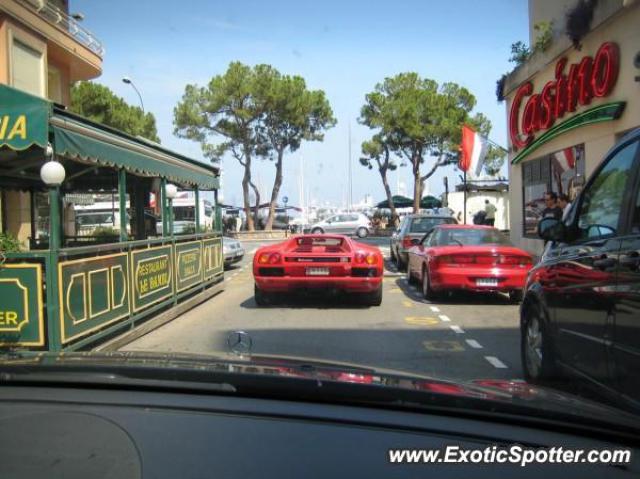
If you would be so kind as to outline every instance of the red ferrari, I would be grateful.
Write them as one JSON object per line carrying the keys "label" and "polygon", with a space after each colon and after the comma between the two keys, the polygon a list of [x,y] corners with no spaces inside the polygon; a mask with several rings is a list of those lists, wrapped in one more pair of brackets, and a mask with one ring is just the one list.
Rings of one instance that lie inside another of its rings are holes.
{"label": "red ferrari", "polygon": [[480,292],[507,292],[513,301],[521,301],[527,275],[532,266],[532,258],[530,254],[511,245],[507,238],[495,228],[487,226],[463,225],[439,225],[422,238],[421,242],[409,250],[409,261],[407,271],[407,280],[411,283],[417,280],[422,284],[423,295],[427,299],[432,299],[440,292],[456,290],[464,290]]}
{"label": "red ferrari", "polygon": [[255,281],[255,300],[258,305],[266,305],[271,294],[304,290],[327,290],[361,294],[369,305],[380,305],[382,300],[383,256],[378,248],[354,241],[346,236],[338,235],[302,235],[293,237],[283,242],[258,249],[253,260],[253,273]]}

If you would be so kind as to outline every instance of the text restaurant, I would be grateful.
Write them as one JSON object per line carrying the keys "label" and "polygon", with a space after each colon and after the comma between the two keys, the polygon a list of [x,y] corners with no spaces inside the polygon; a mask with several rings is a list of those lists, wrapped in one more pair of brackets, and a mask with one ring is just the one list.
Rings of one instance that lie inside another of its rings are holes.
{"label": "text restaurant", "polygon": [[608,150],[624,135],[640,125],[640,83],[637,78],[640,71],[635,63],[640,50],[640,9],[635,5],[620,12],[594,28],[581,41],[579,49],[571,46],[560,52],[554,50],[545,57],[544,53],[536,55],[509,75],[505,83],[506,112],[508,117],[511,239],[517,245],[535,254],[542,253],[543,241],[537,237],[537,227],[545,207],[544,198],[546,191],[568,196],[570,202],[574,200],[588,177],[605,157]]}
{"label": "text restaurant", "polygon": [[[2,233],[27,238],[13,247],[4,247],[0,255],[0,350],[53,351],[87,349],[129,330],[150,318],[172,320],[187,301],[194,304],[219,291],[223,274],[221,221],[217,198],[220,169],[185,157],[144,139],[129,135],[70,113],[64,107],[0,84],[0,192],[2,200]],[[194,207],[193,223],[175,228],[173,198],[191,198]],[[27,195],[29,208],[25,213],[15,206],[15,195]],[[196,207],[202,203],[209,208]]]}

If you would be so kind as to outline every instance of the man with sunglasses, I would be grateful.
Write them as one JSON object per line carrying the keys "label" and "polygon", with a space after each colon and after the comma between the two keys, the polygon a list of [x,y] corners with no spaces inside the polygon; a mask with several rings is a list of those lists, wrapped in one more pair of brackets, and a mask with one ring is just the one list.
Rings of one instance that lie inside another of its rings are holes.
{"label": "man with sunglasses", "polygon": [[563,210],[558,204],[558,195],[554,192],[546,192],[544,198],[545,204],[545,208],[542,212],[542,218],[552,217],[558,219],[558,220],[562,219],[563,214]]}

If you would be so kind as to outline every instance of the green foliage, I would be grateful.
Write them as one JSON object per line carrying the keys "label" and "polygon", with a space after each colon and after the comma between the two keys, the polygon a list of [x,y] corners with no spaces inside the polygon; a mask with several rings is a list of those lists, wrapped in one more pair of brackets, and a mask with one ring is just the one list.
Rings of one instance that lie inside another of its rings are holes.
{"label": "green foliage", "polygon": [[514,63],[518,66],[526,62],[529,57],[531,52],[528,46],[522,41],[518,41],[511,45],[511,57],[509,58],[509,62]]}
{"label": "green foliage", "polygon": [[490,145],[487,151],[486,158],[485,156],[483,167],[487,175],[497,177],[506,159],[507,153],[506,151],[500,148]]}
{"label": "green foliage", "polygon": [[533,48],[533,52],[546,51],[551,44],[553,39],[553,22],[545,21],[535,23],[534,28],[536,32],[536,39]]}
{"label": "green foliage", "polygon": [[[474,95],[465,88],[453,83],[444,83],[440,85],[434,80],[420,78],[417,73],[400,73],[375,86],[374,91],[366,95],[365,105],[361,108],[360,122],[377,131],[374,144],[362,146],[366,157],[373,158],[377,155],[375,141],[385,146],[391,156],[407,159],[414,175],[414,191],[421,192],[423,183],[440,167],[452,162],[458,158],[462,124],[470,124],[477,128],[479,132],[486,136],[491,128],[491,124],[483,114],[470,115],[476,103]],[[418,209],[420,197],[414,199],[414,209]]]}
{"label": "green foliage", "polygon": [[94,229],[91,235],[91,236],[99,238],[117,236],[119,236],[119,230],[111,227],[103,226],[99,226]]}
{"label": "green foliage", "polygon": [[155,142],[160,142],[157,132],[155,116],[151,113],[144,114],[141,108],[129,105],[122,98],[118,97],[107,87],[93,82],[83,81],[75,84],[71,91],[71,111],[81,115],[93,121],[115,128],[133,136],[140,136]]}
{"label": "green foliage", "polygon": [[[251,162],[254,157],[268,158],[276,161],[277,172],[271,199],[274,205],[282,178],[282,162],[285,151],[296,151],[303,141],[322,141],[326,129],[334,125],[336,121],[323,91],[307,89],[304,79],[298,76],[283,75],[270,65],[257,65],[252,68],[239,62],[232,62],[224,74],[213,77],[206,87],[187,85],[182,99],[174,109],[174,131],[176,135],[196,141],[200,144],[205,155],[215,162],[219,162],[225,154],[230,154],[244,167],[243,190],[245,209],[249,204],[249,185],[255,191],[258,204],[257,188],[251,183]],[[254,225],[248,223],[249,230]]]}
{"label": "green foliage", "polygon": [[0,252],[3,253],[19,252],[21,249],[21,244],[19,240],[14,236],[9,233],[4,232],[0,232]]}

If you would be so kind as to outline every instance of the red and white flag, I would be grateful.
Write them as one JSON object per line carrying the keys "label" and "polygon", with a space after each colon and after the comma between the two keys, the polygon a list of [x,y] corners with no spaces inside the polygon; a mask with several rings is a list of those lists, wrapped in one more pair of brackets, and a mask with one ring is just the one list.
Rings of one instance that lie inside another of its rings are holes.
{"label": "red and white flag", "polygon": [[480,134],[467,125],[463,125],[462,130],[461,157],[460,155],[459,167],[461,170],[469,173],[473,176],[478,177],[482,170],[483,162],[487,152],[488,146],[488,140],[480,135]]}
{"label": "red and white flag", "polygon": [[562,173],[568,170],[571,170],[575,168],[576,160],[574,151],[574,147],[568,147],[554,155],[556,162],[556,168]]}

